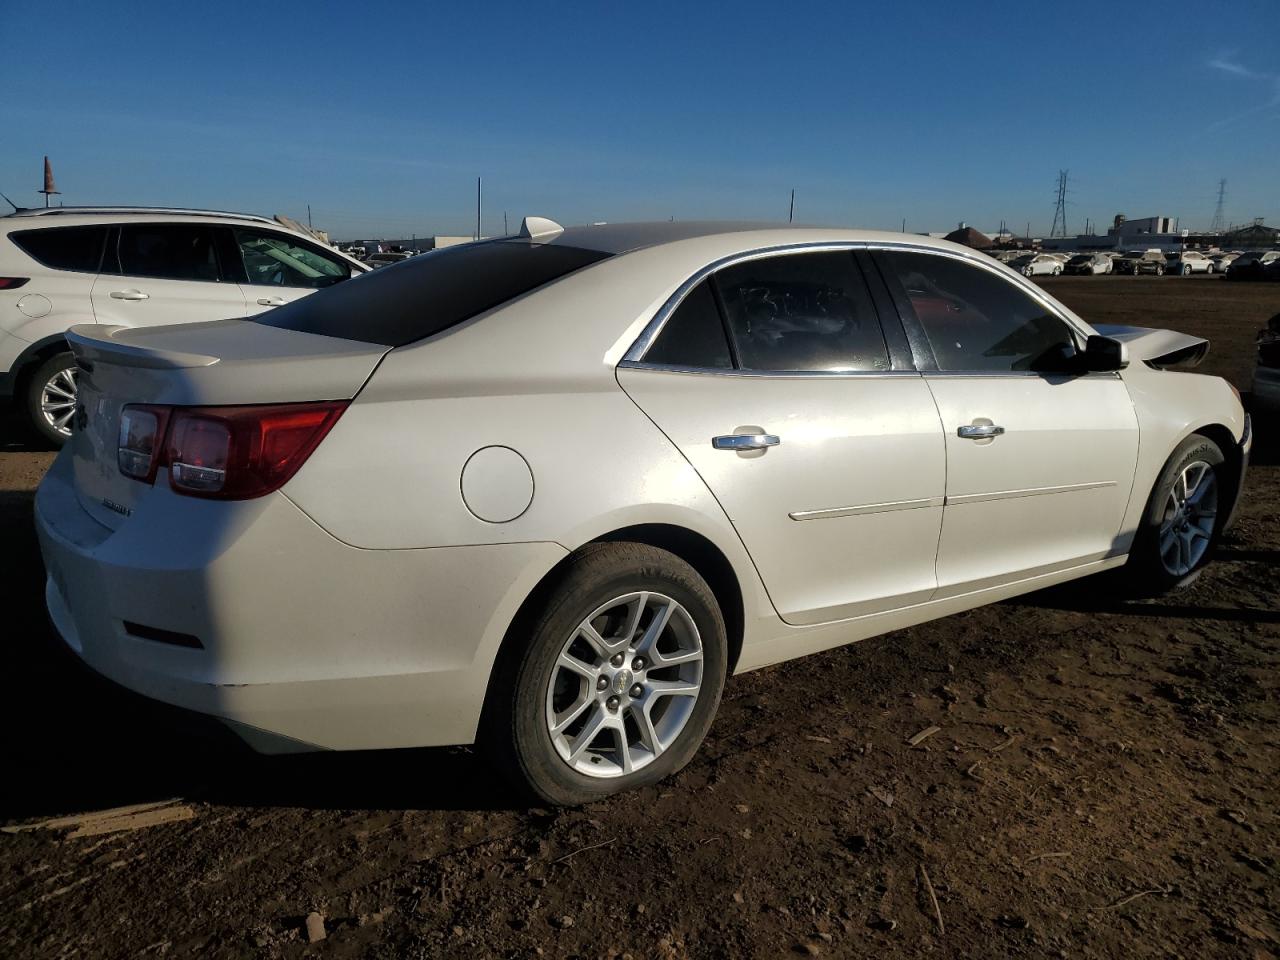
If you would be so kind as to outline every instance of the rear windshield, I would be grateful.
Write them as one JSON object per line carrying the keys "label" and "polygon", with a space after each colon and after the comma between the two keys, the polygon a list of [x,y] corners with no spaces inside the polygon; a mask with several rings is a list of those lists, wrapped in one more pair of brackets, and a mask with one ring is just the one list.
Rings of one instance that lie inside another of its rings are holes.
{"label": "rear windshield", "polygon": [[611,256],[603,252],[553,244],[537,244],[522,240],[498,240],[461,245],[411,258],[346,281],[256,317],[257,322],[285,329],[394,347],[423,339],[503,304],[552,281]]}

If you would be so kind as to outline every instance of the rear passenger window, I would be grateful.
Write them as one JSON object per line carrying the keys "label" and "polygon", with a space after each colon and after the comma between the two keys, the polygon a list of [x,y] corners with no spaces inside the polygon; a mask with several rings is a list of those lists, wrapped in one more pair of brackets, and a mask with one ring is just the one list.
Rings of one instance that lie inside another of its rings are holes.
{"label": "rear passenger window", "polygon": [[111,271],[131,276],[179,280],[219,281],[219,273],[212,229],[205,224],[168,224],[121,225],[116,269]]}
{"label": "rear passenger window", "polygon": [[742,368],[751,370],[834,372],[889,370],[890,361],[877,314],[853,256],[848,251],[783,255],[744,262],[721,270],[716,276]]}
{"label": "rear passenger window", "polygon": [[87,226],[83,227],[64,227],[29,230],[11,233],[10,237],[24,252],[43,265],[55,269],[91,273],[98,273],[108,228]]}
{"label": "rear passenger window", "polygon": [[644,355],[645,362],[705,368],[731,368],[733,364],[721,316],[708,280],[703,280],[685,298],[664,325],[657,339]]}
{"label": "rear passenger window", "polygon": [[1029,294],[995,273],[950,257],[914,252],[891,251],[880,254],[903,286],[911,306],[930,343],[940,370],[986,372],[1067,370],[1077,347],[1069,327]]}

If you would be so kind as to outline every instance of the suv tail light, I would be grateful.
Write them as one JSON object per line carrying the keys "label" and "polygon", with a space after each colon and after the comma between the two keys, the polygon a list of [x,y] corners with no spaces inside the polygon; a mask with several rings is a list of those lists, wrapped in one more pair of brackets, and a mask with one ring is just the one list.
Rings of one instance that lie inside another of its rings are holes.
{"label": "suv tail light", "polygon": [[28,282],[30,278],[24,277],[0,277],[0,290],[16,289],[22,287]]}
{"label": "suv tail light", "polygon": [[122,474],[152,484],[159,466],[168,466],[170,487],[176,492],[193,496],[220,499],[251,499],[275,491],[288,481],[311,454],[348,406],[349,401],[230,407],[159,407],[140,405],[125,406],[121,419],[118,461]]}

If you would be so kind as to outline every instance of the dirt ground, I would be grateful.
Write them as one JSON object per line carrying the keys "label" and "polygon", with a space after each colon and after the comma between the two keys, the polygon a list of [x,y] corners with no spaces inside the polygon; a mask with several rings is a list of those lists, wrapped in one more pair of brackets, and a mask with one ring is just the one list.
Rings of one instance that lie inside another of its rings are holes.
{"label": "dirt ground", "polygon": [[[1239,526],[1192,589],[1157,601],[1117,602],[1098,579],[1028,596],[731,680],[710,738],[690,767],[666,784],[576,810],[525,809],[469,749],[267,758],[251,755],[217,724],[139,699],[84,671],[56,642],[42,612],[43,575],[30,519],[32,492],[50,456],[28,450],[14,426],[0,427],[0,603],[4,610],[0,764],[0,955],[7,957],[697,957],[1280,957],[1280,604],[1280,424],[1262,422]],[[1280,287],[1192,278],[1051,279],[1044,285],[1091,320],[1171,327],[1214,339],[1205,368],[1247,389],[1254,333],[1280,306]],[[152,808],[46,827],[46,819],[138,804]],[[321,915],[328,939],[308,944],[307,914]]]}

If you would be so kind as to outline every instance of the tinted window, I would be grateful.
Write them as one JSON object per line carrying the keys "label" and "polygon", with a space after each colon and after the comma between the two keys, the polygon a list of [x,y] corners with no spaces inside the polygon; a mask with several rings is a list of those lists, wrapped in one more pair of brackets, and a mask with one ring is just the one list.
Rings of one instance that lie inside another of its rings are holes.
{"label": "tinted window", "polygon": [[716,276],[725,307],[727,319],[743,369],[793,371],[887,370],[890,366],[887,349],[871,299],[851,253],[844,252],[784,255],[745,262],[721,270]]}
{"label": "tinted window", "polygon": [[331,285],[350,276],[349,265],[318,250],[286,236],[269,232],[235,229],[234,234],[247,276],[248,284],[292,287],[317,288]]}
{"label": "tinted window", "polygon": [[99,270],[107,227],[62,227],[56,228],[21,231],[9,234],[13,241],[25,252],[43,265],[56,269],[95,273]]}
{"label": "tinted window", "polygon": [[656,341],[646,353],[644,359],[652,363],[711,368],[731,368],[733,364],[720,312],[709,282],[705,279],[689,293],[665,324]]}
{"label": "tinted window", "polygon": [[201,224],[143,224],[121,226],[118,250],[118,269],[122,275],[182,280],[218,281],[219,275],[212,228]]}
{"label": "tinted window", "polygon": [[432,335],[504,303],[578,269],[609,257],[607,253],[553,244],[537,244],[519,240],[504,240],[460,245],[413,257],[257,316],[256,322],[281,328],[390,346],[403,345]]}
{"label": "tinted window", "polygon": [[1049,313],[1037,300],[1007,280],[987,270],[949,257],[909,252],[887,252],[882,256],[898,277],[934,351],[939,369],[953,371],[1027,371],[1061,369],[1075,345],[1067,325]]}

